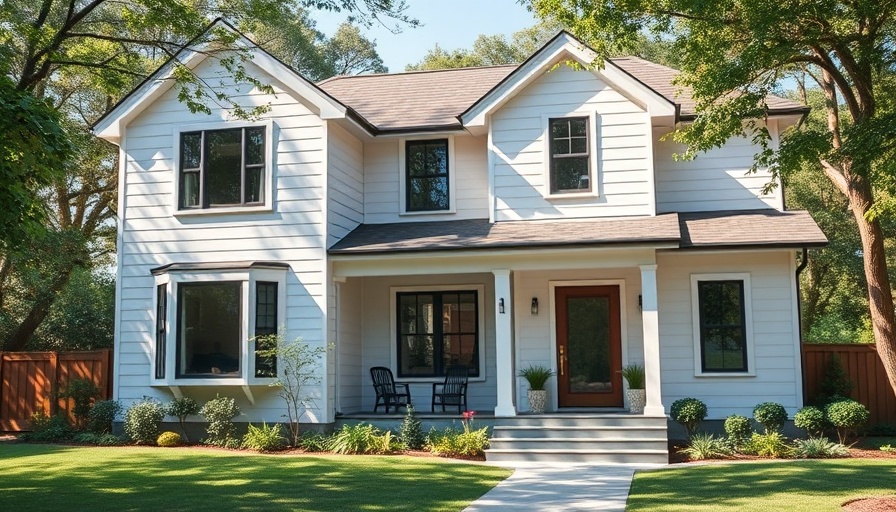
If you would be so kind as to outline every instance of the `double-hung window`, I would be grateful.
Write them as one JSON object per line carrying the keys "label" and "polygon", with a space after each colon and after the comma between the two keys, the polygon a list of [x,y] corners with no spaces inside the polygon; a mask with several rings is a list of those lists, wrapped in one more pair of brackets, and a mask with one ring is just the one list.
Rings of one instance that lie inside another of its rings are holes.
{"label": "double-hung window", "polygon": [[432,140],[417,140],[405,142],[405,211],[410,212],[424,212],[450,210],[449,153],[449,139],[434,139]]}
{"label": "double-hung window", "polygon": [[453,290],[449,291],[426,291],[400,292],[396,293],[398,377],[435,377],[444,375],[447,368],[454,365],[468,366],[470,376],[480,376],[479,355],[480,321],[479,316],[479,292],[475,290]]}
{"label": "double-hung window", "polygon": [[695,319],[695,348],[697,352],[698,374],[724,374],[737,373],[742,374],[752,372],[751,353],[752,348],[751,329],[749,318],[749,277],[737,275],[693,275],[692,280],[692,293],[694,293]]}
{"label": "double-hung window", "polygon": [[260,206],[265,204],[266,177],[266,126],[252,126],[239,128],[181,132],[179,145],[180,157],[178,209],[183,210],[241,206]]}
{"label": "double-hung window", "polygon": [[548,122],[548,131],[550,156],[549,177],[550,194],[561,194],[591,192],[593,187],[592,179],[590,143],[589,116],[573,117],[551,118]]}

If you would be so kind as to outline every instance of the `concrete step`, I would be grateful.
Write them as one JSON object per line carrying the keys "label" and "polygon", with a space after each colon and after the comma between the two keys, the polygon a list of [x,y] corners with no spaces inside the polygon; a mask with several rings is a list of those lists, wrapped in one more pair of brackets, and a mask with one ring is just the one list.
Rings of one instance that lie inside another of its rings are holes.
{"label": "concrete step", "polygon": [[552,462],[585,463],[643,464],[668,464],[668,452],[664,450],[644,450],[630,449],[626,451],[594,449],[566,450],[542,449],[512,450],[506,449],[488,449],[486,453],[486,459],[491,462]]}
{"label": "concrete step", "polygon": [[490,446],[495,449],[502,450],[517,450],[521,451],[534,450],[547,450],[566,451],[587,450],[591,449],[615,451],[644,450],[653,450],[662,451],[667,449],[667,441],[663,439],[655,439],[633,438],[610,438],[600,439],[578,438],[545,438],[541,439],[533,438],[490,438]]}
{"label": "concrete step", "polygon": [[509,418],[496,418],[494,426],[526,426],[543,427],[566,426],[591,426],[595,427],[624,426],[650,426],[665,427],[667,423],[667,416],[649,416],[625,414],[578,414],[576,415],[522,415]]}
{"label": "concrete step", "polygon": [[666,426],[638,426],[634,425],[614,426],[553,426],[505,425],[503,426],[495,426],[493,430],[493,437],[512,438],[589,438],[593,439],[608,438],[618,438],[632,436],[666,441],[667,437]]}

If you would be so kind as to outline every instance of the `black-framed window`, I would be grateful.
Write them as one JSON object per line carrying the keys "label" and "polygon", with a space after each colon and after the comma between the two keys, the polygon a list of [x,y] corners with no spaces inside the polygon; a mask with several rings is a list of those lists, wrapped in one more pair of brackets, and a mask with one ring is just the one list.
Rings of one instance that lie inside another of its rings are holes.
{"label": "black-framed window", "polygon": [[[256,282],[255,314],[255,338],[274,335],[277,333],[278,282],[260,282]],[[263,357],[256,354],[255,359],[255,377],[276,377],[277,372],[276,357]]]}
{"label": "black-framed window", "polygon": [[409,292],[397,292],[397,329],[398,377],[424,377],[443,376],[447,368],[454,365],[467,365],[471,376],[479,376],[479,322],[478,291],[459,291]]}
{"label": "black-framed window", "polygon": [[221,281],[219,282],[183,283],[178,285],[177,302],[178,320],[177,343],[177,363],[176,374],[178,378],[231,378],[240,376],[243,341],[241,335],[242,281]]}
{"label": "black-framed window", "polygon": [[592,190],[590,162],[589,126],[588,117],[565,117],[549,119],[550,163],[550,194],[556,194],[582,192],[588,192]]}
{"label": "black-framed window", "polygon": [[155,379],[165,379],[166,351],[167,338],[166,334],[167,314],[167,284],[160,284],[156,286],[156,328],[155,351]]}
{"label": "black-framed window", "polygon": [[434,211],[450,209],[449,184],[449,166],[448,143],[447,139],[408,141],[405,144],[406,211]]}
{"label": "black-framed window", "polygon": [[747,345],[747,337],[744,296],[744,280],[718,280],[716,281],[697,281],[700,339],[702,372],[748,372]]}
{"label": "black-framed window", "polygon": [[182,133],[180,138],[179,209],[200,209],[226,206],[263,205],[265,201],[265,127],[246,127],[232,129],[199,131]]}

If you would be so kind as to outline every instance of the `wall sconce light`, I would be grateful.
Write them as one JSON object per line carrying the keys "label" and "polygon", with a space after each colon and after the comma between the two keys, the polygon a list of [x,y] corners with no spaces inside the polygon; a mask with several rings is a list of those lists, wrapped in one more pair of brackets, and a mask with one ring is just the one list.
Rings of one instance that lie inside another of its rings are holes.
{"label": "wall sconce light", "polygon": [[499,311],[500,314],[505,314],[505,307],[504,298],[500,298],[498,303]]}
{"label": "wall sconce light", "polygon": [[642,295],[639,294],[638,299],[638,303],[639,311],[642,311],[643,313],[643,302]]}
{"label": "wall sconce light", "polygon": [[534,315],[538,315],[538,308],[539,306],[537,297],[533,297],[531,303],[531,314]]}

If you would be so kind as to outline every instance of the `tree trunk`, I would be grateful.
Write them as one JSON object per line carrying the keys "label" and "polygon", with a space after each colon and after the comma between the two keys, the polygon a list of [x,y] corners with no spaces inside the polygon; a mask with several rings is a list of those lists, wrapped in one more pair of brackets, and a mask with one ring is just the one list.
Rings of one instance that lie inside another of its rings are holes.
{"label": "tree trunk", "polygon": [[849,181],[848,190],[849,201],[858,226],[862,244],[864,270],[866,276],[871,320],[878,354],[882,361],[891,386],[896,392],[896,317],[888,275],[883,233],[878,220],[870,221],[866,218],[866,214],[873,203],[871,188],[863,178],[853,176]]}
{"label": "tree trunk", "polygon": [[33,304],[27,315],[3,345],[2,350],[12,352],[24,350],[37,329],[49,314],[50,310],[58,295],[68,282],[75,268],[69,267],[60,272],[53,280],[50,285]]}

